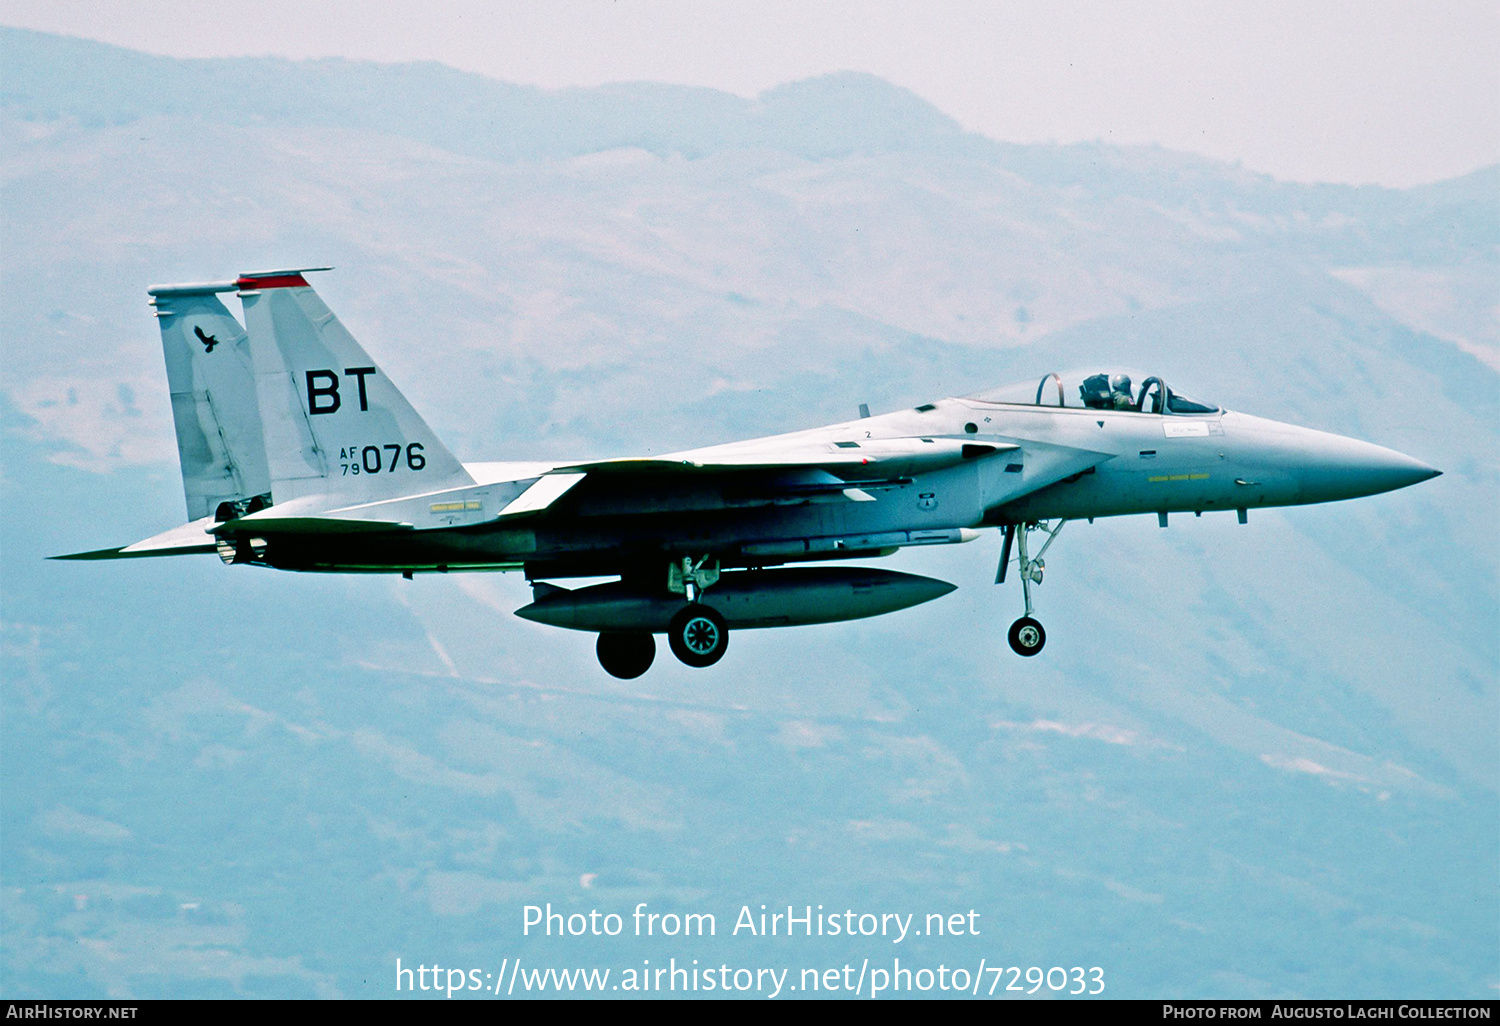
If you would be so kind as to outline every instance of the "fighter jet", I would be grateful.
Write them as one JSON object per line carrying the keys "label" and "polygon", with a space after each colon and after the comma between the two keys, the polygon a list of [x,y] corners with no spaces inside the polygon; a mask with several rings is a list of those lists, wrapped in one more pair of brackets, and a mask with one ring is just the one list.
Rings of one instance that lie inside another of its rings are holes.
{"label": "fighter jet", "polygon": [[[1041,653],[1047,634],[1034,615],[1033,588],[1043,581],[1044,555],[1069,520],[1138,514],[1234,512],[1243,525],[1249,509],[1343,500],[1402,488],[1440,474],[1417,459],[1365,442],[1234,412],[1177,392],[1161,377],[1105,368],[1042,375],[1031,381],[878,415],[791,433],[655,456],[560,462],[459,463],[308,283],[307,268],[248,273],[231,280],[149,288],[162,335],[189,522],[132,545],[53,558],[104,559],[216,553],[224,563],[313,572],[413,574],[520,570],[532,584],[534,600],[516,613],[535,622],[597,634],[596,651],[603,669],[618,678],[637,678],[653,663],[659,633],[682,663],[703,668],[721,660],[734,630],[833,622],[883,614],[936,599],[954,587],[932,578],[847,564],[914,546],[965,543],[990,527],[1004,532],[996,583],[1019,576],[1025,612],[1007,632],[1010,646],[1023,657]],[[568,589],[553,581],[613,576],[610,583]],[[243,306],[244,327],[218,297],[232,291]]]}

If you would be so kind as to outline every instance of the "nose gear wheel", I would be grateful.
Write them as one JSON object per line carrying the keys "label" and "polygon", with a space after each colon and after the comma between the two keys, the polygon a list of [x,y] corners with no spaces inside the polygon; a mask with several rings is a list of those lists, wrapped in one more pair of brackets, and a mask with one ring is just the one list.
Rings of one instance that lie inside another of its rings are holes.
{"label": "nose gear wheel", "polygon": [[1021,617],[1011,625],[1008,634],[1009,644],[1016,653],[1022,656],[1033,656],[1040,652],[1045,642],[1045,631],[1038,621],[1030,617]]}

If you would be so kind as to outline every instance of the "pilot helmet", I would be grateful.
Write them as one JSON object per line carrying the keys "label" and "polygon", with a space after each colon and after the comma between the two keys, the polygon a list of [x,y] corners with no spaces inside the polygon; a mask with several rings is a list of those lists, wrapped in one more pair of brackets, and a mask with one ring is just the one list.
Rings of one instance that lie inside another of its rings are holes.
{"label": "pilot helmet", "polygon": [[1110,387],[1113,392],[1120,393],[1129,394],[1131,390],[1131,380],[1129,376],[1125,374],[1115,374],[1110,379]]}

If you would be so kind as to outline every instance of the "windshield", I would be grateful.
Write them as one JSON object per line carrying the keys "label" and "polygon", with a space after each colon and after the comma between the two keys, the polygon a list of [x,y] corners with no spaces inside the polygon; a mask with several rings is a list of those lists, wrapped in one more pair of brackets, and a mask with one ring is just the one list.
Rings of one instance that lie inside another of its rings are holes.
{"label": "windshield", "polygon": [[1219,407],[1186,396],[1170,388],[1160,377],[1122,368],[1089,369],[1044,375],[1040,380],[1015,383],[971,396],[982,402],[1179,415],[1210,414],[1219,412]]}

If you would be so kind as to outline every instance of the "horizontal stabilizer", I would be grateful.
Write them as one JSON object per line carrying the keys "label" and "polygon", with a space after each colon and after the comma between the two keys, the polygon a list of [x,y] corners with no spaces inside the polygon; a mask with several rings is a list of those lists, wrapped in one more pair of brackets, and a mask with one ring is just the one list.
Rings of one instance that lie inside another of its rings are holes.
{"label": "horizontal stabilizer", "polygon": [[216,547],[212,541],[204,544],[146,551],[132,551],[130,546],[89,551],[46,557],[53,560],[101,560],[206,554],[216,553]]}
{"label": "horizontal stabilizer", "polygon": [[59,560],[93,560],[135,558],[215,553],[216,549],[214,539],[207,533],[213,526],[212,518],[205,517],[127,546],[48,557]]}

